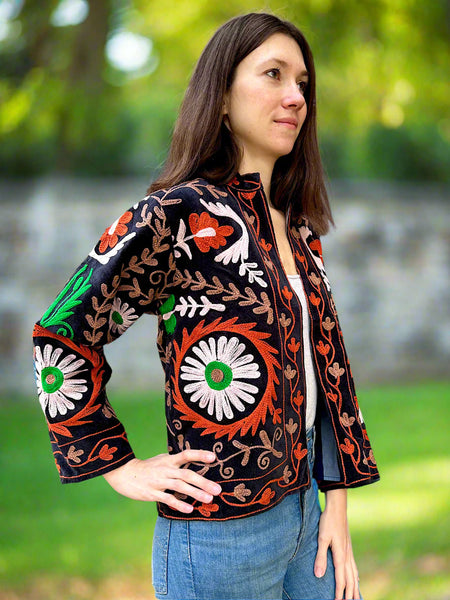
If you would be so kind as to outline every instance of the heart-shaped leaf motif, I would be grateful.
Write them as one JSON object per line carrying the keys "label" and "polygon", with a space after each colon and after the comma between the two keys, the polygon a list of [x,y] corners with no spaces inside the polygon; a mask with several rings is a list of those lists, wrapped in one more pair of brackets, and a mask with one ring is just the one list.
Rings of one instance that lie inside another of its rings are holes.
{"label": "heart-shaped leaf motif", "polygon": [[316,347],[319,352],[323,355],[325,356],[330,350],[330,345],[328,344],[324,344],[321,340],[317,345]]}
{"label": "heart-shaped leaf motif", "polygon": [[249,200],[253,199],[256,193],[255,191],[252,191],[248,192],[240,192],[240,194],[244,199]]}
{"label": "heart-shaped leaf motif", "polygon": [[102,460],[107,461],[109,461],[113,459],[113,454],[117,451],[117,447],[110,447],[106,444],[101,447],[101,448],[99,452],[99,456]]}
{"label": "heart-shaped leaf motif", "polygon": [[246,502],[246,497],[250,495],[251,494],[251,490],[247,488],[246,488],[244,483],[240,483],[235,487],[233,491],[233,495],[239,500],[242,502]]}
{"label": "heart-shaped leaf motif", "polygon": [[355,421],[355,417],[349,417],[348,413],[344,412],[340,418],[340,420],[343,426],[347,427],[351,427]]}
{"label": "heart-shaped leaf motif", "polygon": [[338,399],[338,395],[334,393],[329,392],[328,394],[327,392],[327,398],[333,402],[336,403]]}
{"label": "heart-shaped leaf motif", "polygon": [[292,418],[290,418],[289,421],[286,426],[286,429],[290,435],[294,434],[295,432],[298,428],[298,423],[294,422]]}
{"label": "heart-shaped leaf motif", "polygon": [[335,326],[335,322],[330,319],[330,317],[326,317],[322,324],[323,328],[327,331],[331,331]]}
{"label": "heart-shaped leaf motif", "polygon": [[215,503],[204,503],[198,507],[199,512],[205,517],[209,517],[213,512],[217,512],[219,510],[219,506]]}
{"label": "heart-shaped leaf motif", "polygon": [[330,366],[328,370],[331,375],[332,375],[337,378],[343,375],[345,371],[345,369],[340,367],[339,363],[335,362],[331,368]]}
{"label": "heart-shaped leaf motif", "polygon": [[255,216],[253,215],[251,215],[245,211],[244,210],[244,215],[246,219],[249,224],[253,225],[253,224],[255,220]]}
{"label": "heart-shaped leaf motif", "polygon": [[352,454],[354,451],[354,444],[352,444],[348,438],[345,438],[345,443],[340,445],[341,450],[347,454]]}
{"label": "heart-shaped leaf motif", "polygon": [[307,449],[302,449],[302,445],[300,442],[294,450],[294,454],[298,461],[301,461],[307,454]]}
{"label": "heart-shaped leaf motif", "polygon": [[290,380],[294,378],[297,373],[297,370],[292,368],[293,367],[289,364],[288,364],[284,371],[284,373],[287,379]]}
{"label": "heart-shaped leaf motif", "polygon": [[313,293],[311,293],[309,297],[310,301],[314,306],[318,306],[319,305],[321,301],[319,297],[318,297]]}
{"label": "heart-shaped leaf motif", "polygon": [[275,492],[270,488],[266,488],[268,489],[265,489],[259,501],[260,503],[264,505],[268,505],[275,494]]}
{"label": "heart-shaped leaf motif", "polygon": [[282,327],[286,328],[290,325],[291,321],[291,319],[290,317],[286,317],[285,313],[282,313],[280,319],[280,323],[282,326]]}
{"label": "heart-shaped leaf motif", "polygon": [[321,282],[321,279],[314,273],[313,272],[310,276],[310,280],[315,286],[319,286]]}

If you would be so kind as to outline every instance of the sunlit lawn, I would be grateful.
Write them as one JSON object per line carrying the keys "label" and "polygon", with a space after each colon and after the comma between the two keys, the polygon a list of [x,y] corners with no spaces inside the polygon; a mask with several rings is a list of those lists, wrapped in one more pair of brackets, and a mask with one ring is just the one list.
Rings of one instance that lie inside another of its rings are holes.
{"label": "sunlit lawn", "polygon": [[[151,538],[156,511],[152,504],[134,502],[116,495],[100,477],[82,484],[62,486],[58,480],[49,447],[48,435],[37,402],[4,402],[0,407],[0,599],[60,600],[99,599],[142,600],[152,598],[150,579]],[[450,383],[423,383],[419,385],[383,387],[360,391],[360,399],[382,478],[377,484],[350,491],[350,514],[354,547],[360,571],[361,585],[365,600],[442,600],[450,598],[449,553],[450,525],[448,520],[450,463],[447,449]],[[125,424],[136,453],[142,457],[165,451],[163,400],[159,394],[152,393],[146,398],[113,396],[111,400]]]}

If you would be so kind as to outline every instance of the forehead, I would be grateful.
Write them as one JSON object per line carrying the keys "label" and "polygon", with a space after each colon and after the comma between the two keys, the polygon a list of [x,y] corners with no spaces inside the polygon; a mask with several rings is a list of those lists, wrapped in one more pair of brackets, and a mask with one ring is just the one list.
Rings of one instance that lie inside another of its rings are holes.
{"label": "forehead", "polygon": [[276,33],[267,38],[264,42],[249,54],[242,60],[238,67],[250,67],[259,65],[268,60],[277,60],[286,64],[296,70],[300,72],[305,70],[305,65],[302,52],[297,42],[291,37],[286,34],[280,33]]}

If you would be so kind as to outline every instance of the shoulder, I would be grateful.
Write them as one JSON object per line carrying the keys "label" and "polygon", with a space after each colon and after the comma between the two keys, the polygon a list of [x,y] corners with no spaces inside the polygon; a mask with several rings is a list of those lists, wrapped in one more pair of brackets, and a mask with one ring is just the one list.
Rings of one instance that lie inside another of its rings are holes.
{"label": "shoulder", "polygon": [[226,197],[228,193],[225,186],[220,186],[202,178],[197,178],[192,180],[186,181],[168,188],[157,190],[145,197],[142,202],[155,202],[165,205],[188,202],[192,203]]}

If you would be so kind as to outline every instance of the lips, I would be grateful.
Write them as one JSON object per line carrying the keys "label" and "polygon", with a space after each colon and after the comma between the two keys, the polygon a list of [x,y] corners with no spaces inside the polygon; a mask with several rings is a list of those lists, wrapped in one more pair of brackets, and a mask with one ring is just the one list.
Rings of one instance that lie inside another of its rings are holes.
{"label": "lips", "polygon": [[296,120],[297,119],[285,117],[287,118],[277,119],[275,121],[276,123],[283,124],[290,126],[294,127],[292,128],[297,128],[298,126],[298,121]]}

